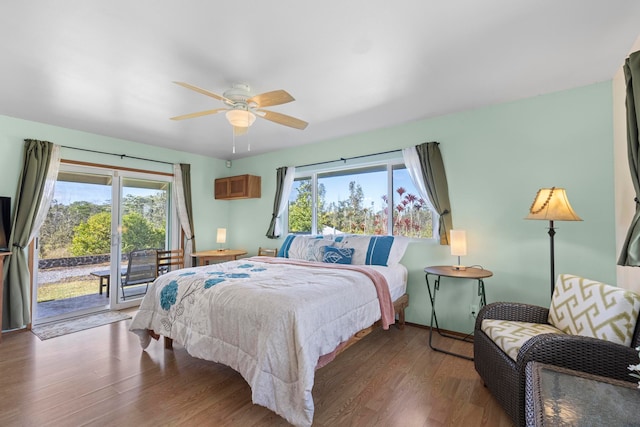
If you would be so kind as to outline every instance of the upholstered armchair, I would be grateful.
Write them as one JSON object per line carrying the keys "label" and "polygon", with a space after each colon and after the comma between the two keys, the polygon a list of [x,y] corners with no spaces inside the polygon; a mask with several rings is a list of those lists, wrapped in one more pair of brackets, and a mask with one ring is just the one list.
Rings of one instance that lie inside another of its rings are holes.
{"label": "upholstered armchair", "polygon": [[627,366],[638,363],[638,353],[633,349],[640,345],[640,323],[638,319],[640,308],[640,296],[630,291],[570,275],[559,275],[549,309],[526,304],[501,302],[489,304],[481,309],[476,320],[474,335],[474,365],[485,385],[499,402],[517,426],[525,426],[525,368],[528,362],[535,361],[626,381],[634,381]]}

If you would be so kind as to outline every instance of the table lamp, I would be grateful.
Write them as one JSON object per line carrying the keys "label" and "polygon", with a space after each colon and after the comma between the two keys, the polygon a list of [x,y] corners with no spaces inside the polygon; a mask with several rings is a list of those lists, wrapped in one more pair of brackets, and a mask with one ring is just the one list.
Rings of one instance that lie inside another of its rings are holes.
{"label": "table lamp", "polygon": [[553,295],[555,282],[554,239],[555,232],[554,221],[583,221],[573,210],[568,200],[565,189],[553,187],[539,189],[533,202],[530,208],[529,215],[524,219],[545,220],[549,220],[550,252],[550,259],[551,271],[550,279],[551,295]]}
{"label": "table lamp", "polygon": [[458,265],[451,266],[455,270],[466,270],[466,267],[460,264],[460,256],[467,256],[467,250],[466,231],[462,230],[450,230],[450,241],[451,255],[458,256]]}
{"label": "table lamp", "polygon": [[223,250],[222,246],[226,241],[226,228],[218,228],[217,230],[217,234],[216,241],[220,246],[218,250],[221,251]]}

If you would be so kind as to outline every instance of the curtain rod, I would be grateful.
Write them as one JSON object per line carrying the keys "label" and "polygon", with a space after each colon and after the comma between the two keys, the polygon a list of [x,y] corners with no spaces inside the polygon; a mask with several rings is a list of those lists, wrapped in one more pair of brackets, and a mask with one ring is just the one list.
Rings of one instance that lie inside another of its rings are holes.
{"label": "curtain rod", "polygon": [[363,158],[380,155],[401,152],[403,149],[396,149],[398,150],[393,150],[382,152],[357,156],[349,157],[345,158],[341,158],[334,160],[327,161],[308,164],[297,166],[295,168],[300,168],[304,167],[321,165],[341,161],[345,162],[348,160]]}
{"label": "curtain rod", "polygon": [[80,148],[61,145],[61,147],[76,150],[95,153],[116,156],[122,158],[120,159],[127,158],[134,159],[165,164],[169,165],[173,165],[173,163],[162,161],[127,155],[125,154],[118,154],[106,152],[95,150]]}

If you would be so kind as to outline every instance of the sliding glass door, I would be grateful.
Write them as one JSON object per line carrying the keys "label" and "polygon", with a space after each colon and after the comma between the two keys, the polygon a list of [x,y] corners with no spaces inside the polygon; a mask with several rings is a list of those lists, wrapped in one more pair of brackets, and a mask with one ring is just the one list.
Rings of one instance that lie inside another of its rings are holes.
{"label": "sliding glass door", "polygon": [[120,180],[120,216],[118,232],[120,239],[120,246],[121,260],[120,269],[121,279],[116,301],[119,306],[129,305],[130,301],[138,300],[144,295],[149,283],[156,277],[156,250],[171,248],[170,233],[166,232],[171,229],[169,219],[170,182],[158,180],[156,176],[152,179],[143,175],[133,176],[122,176]]}
{"label": "sliding glass door", "polygon": [[[137,278],[138,283],[127,282],[130,255],[141,250],[149,250],[145,263],[151,272],[151,261],[155,265],[155,250],[169,248],[176,241],[171,232],[175,230],[170,199],[171,176],[66,164],[62,164],[56,185],[54,199],[46,220],[40,230],[34,266],[33,321],[36,324],[103,310],[124,308],[138,304],[147,289],[147,283]],[[139,261],[134,272],[141,268]]]}

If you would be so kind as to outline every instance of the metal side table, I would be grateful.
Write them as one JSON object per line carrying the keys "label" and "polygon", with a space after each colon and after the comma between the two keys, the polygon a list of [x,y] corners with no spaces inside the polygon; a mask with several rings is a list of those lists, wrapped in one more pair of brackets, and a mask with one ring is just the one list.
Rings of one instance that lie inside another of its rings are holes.
{"label": "metal side table", "polygon": [[[442,277],[461,279],[470,279],[478,281],[478,295],[480,298],[480,309],[486,304],[486,299],[484,283],[484,279],[492,276],[493,272],[481,268],[469,267],[463,270],[457,270],[450,266],[431,266],[424,269],[429,296],[432,308],[429,337],[429,346],[433,350],[470,360],[474,358],[460,354],[451,352],[435,347],[432,343],[433,324],[435,323],[438,334],[444,337],[455,339],[467,342],[466,337],[460,337],[448,334],[442,332],[439,327],[435,308],[436,298],[436,294],[440,286],[440,281]],[[432,291],[429,281],[429,275],[434,275],[436,277]]]}

